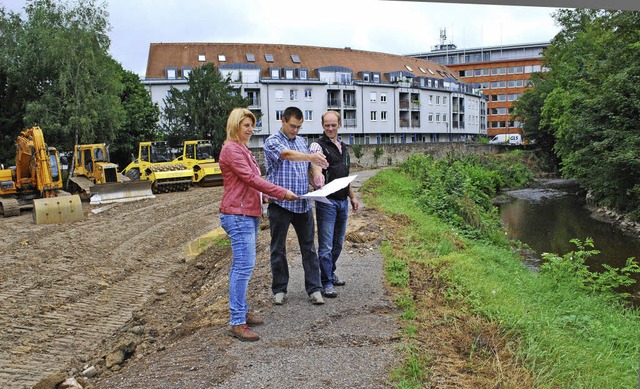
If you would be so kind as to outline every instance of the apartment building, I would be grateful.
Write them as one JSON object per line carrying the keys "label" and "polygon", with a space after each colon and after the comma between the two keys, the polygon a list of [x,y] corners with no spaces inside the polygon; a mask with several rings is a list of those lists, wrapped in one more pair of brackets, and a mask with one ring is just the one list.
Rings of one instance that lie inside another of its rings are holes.
{"label": "apartment building", "polygon": [[233,86],[250,101],[249,107],[259,118],[250,147],[261,147],[268,135],[280,130],[282,113],[286,107],[293,105],[301,109],[304,114],[304,122],[300,135],[311,141],[322,135],[321,114],[329,109],[339,111],[342,116],[341,137],[348,144],[366,144],[467,141],[486,135],[486,104],[482,91],[464,82],[448,67],[432,61],[404,56],[340,48],[292,45],[229,43],[151,43],[144,83],[153,100],[162,108],[170,87],[185,89],[190,72],[196,67],[212,61],[223,77],[230,77]]}
{"label": "apartment building", "polygon": [[487,98],[487,132],[489,136],[505,133],[521,133],[521,123],[511,118],[512,108],[512,103],[517,100],[529,85],[530,73],[544,71],[542,64],[542,51],[549,46],[549,42],[485,47],[467,49],[457,49],[455,45],[442,43],[433,47],[431,52],[425,53],[409,54],[409,56],[433,61],[446,66],[453,71],[459,79],[483,91]]}

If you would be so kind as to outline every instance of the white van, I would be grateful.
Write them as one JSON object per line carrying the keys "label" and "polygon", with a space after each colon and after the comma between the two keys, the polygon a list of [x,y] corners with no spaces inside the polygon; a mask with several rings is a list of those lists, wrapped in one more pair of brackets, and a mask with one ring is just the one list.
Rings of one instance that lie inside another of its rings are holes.
{"label": "white van", "polygon": [[489,144],[501,144],[518,145],[522,145],[522,139],[520,134],[496,134],[489,142]]}

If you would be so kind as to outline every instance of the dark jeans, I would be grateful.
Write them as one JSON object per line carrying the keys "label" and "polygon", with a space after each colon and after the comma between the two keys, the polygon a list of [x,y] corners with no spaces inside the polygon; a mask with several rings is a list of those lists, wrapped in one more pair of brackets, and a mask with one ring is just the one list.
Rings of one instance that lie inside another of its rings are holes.
{"label": "dark jeans", "polygon": [[289,211],[271,202],[268,206],[268,213],[271,237],[270,258],[272,277],[272,290],[274,294],[281,292],[287,292],[289,277],[289,271],[286,253],[286,239],[290,224],[294,227],[300,248],[304,272],[305,288],[308,295],[321,290],[319,262],[314,241],[315,228],[312,210],[300,214]]}

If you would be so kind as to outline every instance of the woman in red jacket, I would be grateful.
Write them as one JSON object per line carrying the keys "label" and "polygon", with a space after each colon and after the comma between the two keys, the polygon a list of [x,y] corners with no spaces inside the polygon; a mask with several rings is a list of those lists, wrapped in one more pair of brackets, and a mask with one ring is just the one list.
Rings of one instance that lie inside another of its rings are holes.
{"label": "woman in red jacket", "polygon": [[262,320],[249,312],[246,297],[249,280],[255,267],[256,255],[256,240],[258,232],[259,219],[262,214],[262,202],[268,195],[279,200],[295,200],[299,198],[290,190],[273,184],[263,179],[257,161],[247,146],[252,135],[256,121],[254,114],[246,108],[235,108],[230,114],[226,126],[227,136],[218,160],[222,172],[224,191],[219,211],[221,224],[231,241],[233,255],[229,281],[229,301],[230,313],[229,334],[243,341],[255,341],[260,337],[247,326],[262,324]]}

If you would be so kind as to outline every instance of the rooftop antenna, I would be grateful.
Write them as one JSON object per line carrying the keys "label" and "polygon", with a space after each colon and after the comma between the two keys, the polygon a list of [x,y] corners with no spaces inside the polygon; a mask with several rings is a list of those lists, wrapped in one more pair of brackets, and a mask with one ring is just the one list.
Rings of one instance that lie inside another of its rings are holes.
{"label": "rooftop antenna", "polygon": [[446,34],[446,28],[441,28],[440,31],[440,43],[442,47],[446,42],[447,35]]}

